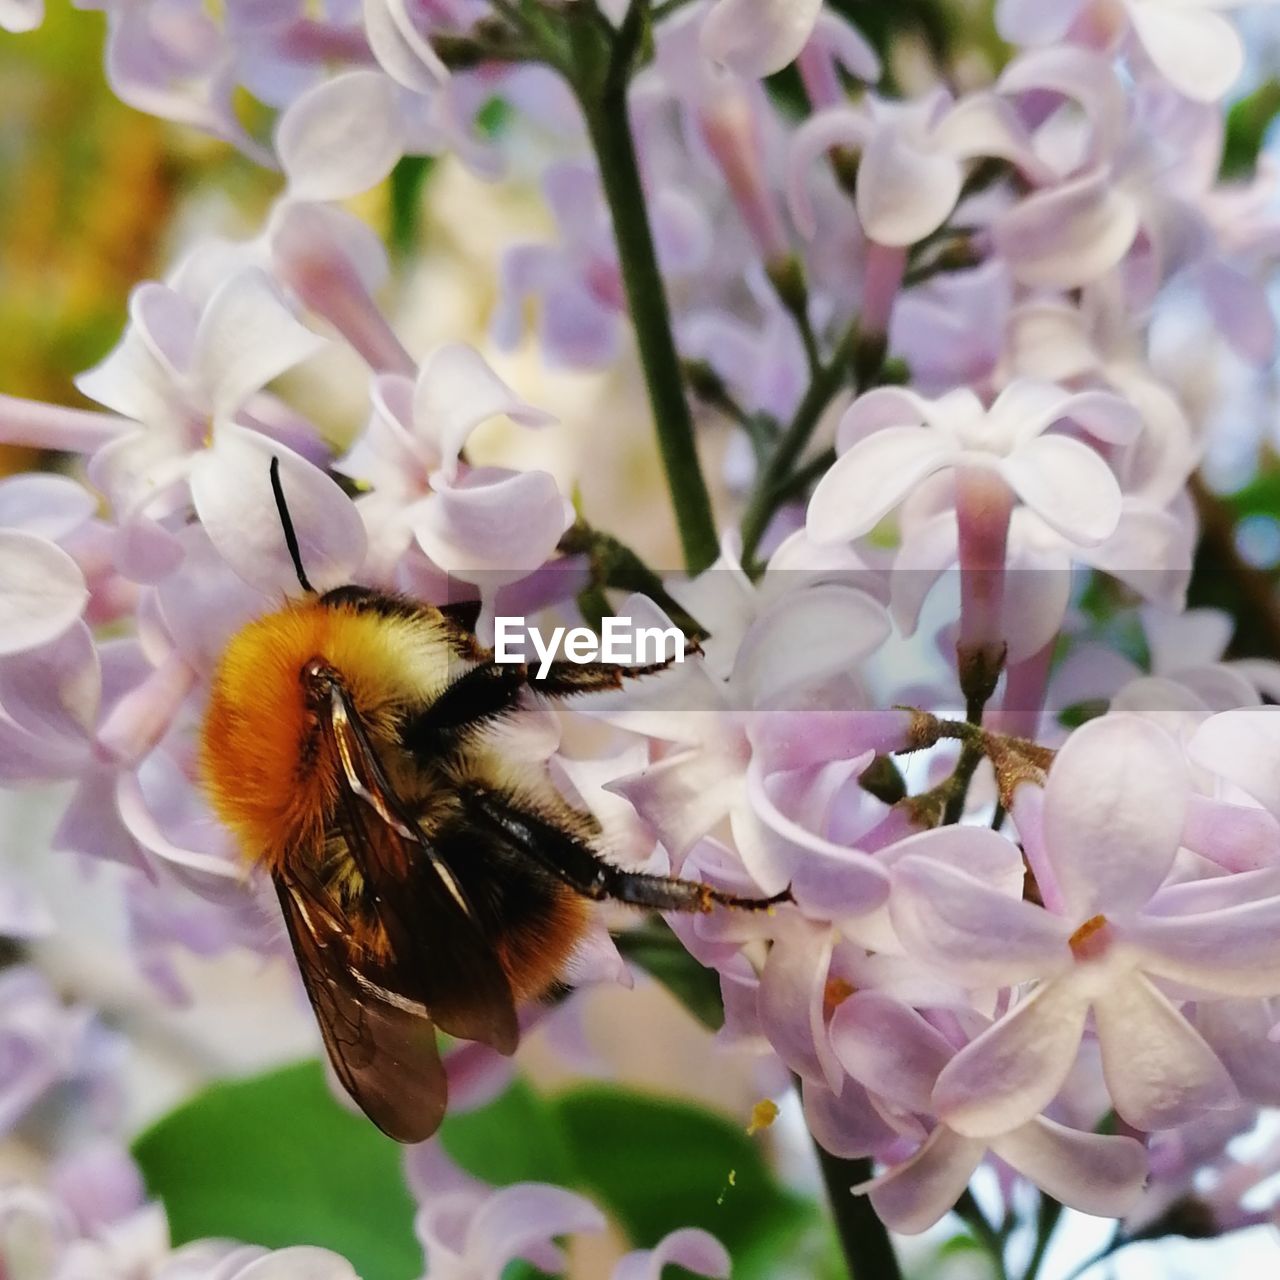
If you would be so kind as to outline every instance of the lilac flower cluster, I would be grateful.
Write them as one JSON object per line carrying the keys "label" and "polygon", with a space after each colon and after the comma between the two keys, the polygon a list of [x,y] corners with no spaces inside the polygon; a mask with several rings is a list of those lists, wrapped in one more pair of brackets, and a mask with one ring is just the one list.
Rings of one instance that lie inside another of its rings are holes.
{"label": "lilac flower cluster", "polygon": [[[118,346],[76,382],[98,411],[0,397],[0,440],[73,454],[70,472],[0,480],[0,782],[71,784],[54,849],[124,866],[135,955],[162,995],[179,996],[173,949],[283,951],[272,894],[212,818],[199,786],[196,743],[210,676],[228,637],[299,590],[269,484],[275,458],[313,586],[360,582],[435,601],[474,596],[484,642],[498,612],[572,614],[593,591],[645,622],[697,621],[705,656],[625,691],[529,720],[531,744],[575,802],[595,812],[619,861],[791,900],[774,910],[669,920],[688,953],[720,976],[724,1043],[781,1063],[799,1080],[808,1130],[826,1152],[869,1173],[854,1189],[895,1232],[920,1233],[944,1217],[985,1164],[1013,1207],[1028,1183],[1058,1203],[1154,1232],[1194,1200],[1215,1234],[1274,1217],[1244,1198],[1280,1168],[1280,1151],[1242,1161],[1228,1145],[1280,1099],[1280,718],[1280,665],[1227,659],[1231,619],[1185,606],[1193,559],[1216,501],[1197,471],[1221,444],[1223,404],[1276,356],[1268,281],[1280,248],[1276,173],[1264,156],[1251,177],[1223,180],[1224,104],[1244,65],[1238,31],[1211,0],[1000,0],[1000,51],[974,66],[894,65],[837,8],[812,0],[591,1],[444,0],[202,5],[106,0],[108,78],[126,103],[226,138],[286,181],[256,238],[192,242],[164,280],[138,284]],[[496,418],[533,433],[552,422],[463,340],[412,352],[378,299],[392,268],[383,241],[342,202],[379,184],[405,155],[450,155],[483,178],[514,168],[541,185],[554,238],[512,245],[494,267],[493,345],[535,341],[547,363],[581,371],[626,361],[634,331],[690,572],[616,574],[618,543],[586,522],[551,471],[475,463],[467,442]],[[36,1240],[55,1276],[148,1274],[156,1280],[350,1276],[338,1258],[198,1245],[169,1256],[163,1219],[113,1156],[0,1196],[0,1240]],[[429,1277],[495,1276],[515,1256],[557,1270],[556,1236],[602,1227],[599,1210],[569,1191],[528,1183],[496,1191],[467,1179],[432,1144],[409,1156]],[[0,973],[1,1128],[90,1062],[87,1013],[62,1007],[33,968]],[[298,394],[337,349],[367,366],[364,413],[338,440]],[[666,1260],[707,1275],[729,1274],[722,1246],[692,1229],[618,1263],[617,1280],[659,1275]],[[449,1059],[455,1109],[486,1101],[501,1070],[485,1050],[463,1045]],[[718,526],[692,443],[697,425],[734,434],[715,490]],[[601,928],[575,962],[575,981],[624,979],[629,972]],[[0,927],[17,939],[47,927],[20,885],[0,885]],[[233,107],[243,89],[275,112],[271,137],[251,133]],[[38,5],[0,0],[0,22],[17,31],[39,23]],[[513,117],[495,136],[477,120],[495,98]],[[1085,583],[1105,584],[1104,618],[1084,598]],[[1191,335],[1170,359],[1161,334],[1179,326]],[[1267,424],[1233,424],[1255,446]],[[764,78],[795,64],[791,88]]]}
{"label": "lilac flower cluster", "polygon": [[[7,1274],[53,1280],[267,1280],[359,1280],[351,1264],[329,1250],[300,1245],[272,1251],[227,1240],[197,1241],[172,1250],[164,1207],[147,1199],[139,1171],[125,1151],[102,1140],[54,1163],[47,1185],[16,1184],[0,1189],[0,1257]],[[537,1183],[517,1184],[497,1192],[469,1186],[457,1170],[431,1169],[424,1159],[410,1173],[411,1184],[424,1198],[415,1223],[431,1280],[494,1280],[517,1258],[551,1272],[563,1269],[564,1254],[553,1238],[602,1231],[605,1219],[587,1200],[559,1188]],[[722,1246],[705,1232],[689,1229],[671,1233],[652,1249],[634,1251],[618,1261],[611,1280],[659,1280],[664,1266],[675,1263],[700,1276],[728,1277],[729,1260]]]}

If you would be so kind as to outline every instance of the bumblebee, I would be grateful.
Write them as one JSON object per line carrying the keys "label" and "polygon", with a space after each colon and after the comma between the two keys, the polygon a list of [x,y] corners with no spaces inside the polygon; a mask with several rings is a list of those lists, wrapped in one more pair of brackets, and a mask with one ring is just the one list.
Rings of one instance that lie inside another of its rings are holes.
{"label": "bumblebee", "polygon": [[270,477],[286,543],[305,598],[248,624],[228,644],[213,678],[202,734],[202,771],[212,806],[246,856],[273,878],[288,934],[333,1067],[350,1096],[381,1131],[402,1142],[419,1142],[434,1133],[446,1113],[447,1087],[435,1029],[511,1054],[518,1044],[517,1006],[551,992],[587,925],[592,902],[608,899],[660,911],[709,911],[718,905],[761,910],[786,897],[743,899],[694,881],[625,871],[600,855],[598,823],[563,799],[544,766],[509,760],[500,728],[530,694],[551,699],[620,688],[624,680],[662,670],[668,663],[639,667],[557,661],[537,680],[525,664],[497,663],[452,608],[440,608],[356,585],[315,593],[307,578],[274,459]]}

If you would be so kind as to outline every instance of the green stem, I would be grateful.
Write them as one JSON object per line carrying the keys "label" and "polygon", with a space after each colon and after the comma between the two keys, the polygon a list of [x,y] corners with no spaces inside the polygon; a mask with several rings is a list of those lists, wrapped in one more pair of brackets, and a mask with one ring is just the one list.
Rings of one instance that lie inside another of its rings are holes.
{"label": "green stem", "polygon": [[668,593],[659,575],[653,570],[629,547],[613,536],[596,529],[580,518],[561,538],[557,548],[567,554],[581,554],[587,557],[591,575],[591,589],[611,588],[646,595],[665,612],[689,639],[706,639],[710,633]]}
{"label": "green stem", "polygon": [[742,523],[743,565],[749,569],[754,563],[755,552],[772,516],[777,509],[792,469],[815,429],[823,413],[849,376],[851,363],[858,343],[857,325],[850,327],[831,359],[811,381],[808,389],[792,420],[780,438],[767,466],[763,468],[744,514]]}
{"label": "green stem", "polygon": [[963,743],[960,755],[952,775],[945,783],[946,797],[942,820],[942,825],[951,825],[961,822],[971,781],[984,755],[981,743],[970,740]]}
{"label": "green stem", "polygon": [[836,456],[833,449],[827,449],[811,458],[777,486],[775,492],[780,503],[803,495],[808,486],[821,477],[833,464]]}
{"label": "green stem", "polygon": [[855,1280],[901,1280],[902,1273],[887,1229],[877,1215],[867,1196],[851,1194],[850,1188],[873,1177],[873,1165],[870,1159],[845,1159],[831,1155],[815,1142],[815,1147],[831,1205],[834,1222],[841,1244],[849,1274]]}
{"label": "green stem", "polygon": [[602,35],[585,14],[570,16],[574,44],[573,86],[582,107],[612,219],[624,284],[687,568],[695,574],[708,567],[718,556],[718,540],[711,502],[696,450],[693,419],[686,397],[661,274],[659,269],[627,109],[627,85],[648,24],[648,0],[634,0],[610,50],[602,47]]}
{"label": "green stem", "polygon": [[1023,1280],[1036,1280],[1048,1247],[1063,1211],[1063,1204],[1042,1192],[1037,1217],[1037,1227],[1035,1243],[1033,1251],[1023,1275]]}
{"label": "green stem", "polygon": [[955,1211],[967,1225],[973,1235],[987,1250],[991,1257],[996,1272],[997,1280],[1007,1280],[1007,1272],[1004,1259],[1004,1243],[1000,1235],[987,1219],[968,1188],[953,1207]]}

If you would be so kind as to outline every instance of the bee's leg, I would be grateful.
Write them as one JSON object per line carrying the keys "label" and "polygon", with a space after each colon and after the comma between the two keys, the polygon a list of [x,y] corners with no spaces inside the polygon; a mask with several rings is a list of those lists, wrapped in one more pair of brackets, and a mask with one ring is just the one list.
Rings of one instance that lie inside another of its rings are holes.
{"label": "bee's leg", "polygon": [[[527,688],[543,696],[554,698],[623,688],[623,680],[654,674],[671,666],[675,658],[636,667],[594,662],[578,663],[557,660],[548,664],[545,676],[539,677],[537,668],[521,663],[482,662],[455,679],[430,706],[402,726],[401,737],[408,750],[427,750],[436,748],[453,736],[506,713],[516,705],[522,689]],[[690,641],[686,653],[699,652],[696,643]]]}
{"label": "bee's leg", "polygon": [[792,899],[788,890],[768,898],[749,898],[727,893],[701,882],[628,871],[606,861],[581,840],[548,821],[522,808],[501,792],[472,788],[462,798],[471,822],[502,837],[508,847],[553,873],[578,893],[593,900],[608,899],[660,911],[710,912],[716,904],[750,910],[764,910]]}
{"label": "bee's leg", "polygon": [[660,673],[688,656],[700,653],[701,649],[695,641],[685,641],[686,647],[680,656],[638,666],[599,662],[584,662],[554,661],[549,664],[545,676],[539,676],[537,669],[529,667],[528,684],[533,691],[546,697],[557,698],[583,693],[616,690],[623,688],[624,681]]}
{"label": "bee's leg", "polygon": [[437,749],[458,735],[502,715],[514,707],[527,681],[527,672],[523,664],[502,664],[486,661],[470,669],[449,684],[431,705],[405,722],[401,728],[402,741],[408,750],[417,751]]}

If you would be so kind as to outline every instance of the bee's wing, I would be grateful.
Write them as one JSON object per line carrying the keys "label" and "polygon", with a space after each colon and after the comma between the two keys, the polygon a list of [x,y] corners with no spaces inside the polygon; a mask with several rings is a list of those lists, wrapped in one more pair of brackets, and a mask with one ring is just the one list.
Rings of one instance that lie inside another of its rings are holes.
{"label": "bee's wing", "polygon": [[425,1008],[380,988],[363,975],[356,942],[317,888],[282,873],[274,877],[289,935],[332,1065],[346,1090],[377,1127],[399,1142],[420,1142],[433,1134],[445,1116],[448,1084],[437,1047],[434,1025]]}
{"label": "bee's wing", "polygon": [[345,775],[335,816],[337,829],[364,878],[363,910],[385,931],[390,955],[377,963],[383,985],[424,1006],[435,1023],[452,1036],[483,1042],[503,1053],[513,1053],[519,1037],[512,990],[493,941],[486,934],[454,871],[417,825],[389,781],[355,709],[340,687],[335,686],[330,711],[330,725]]}

